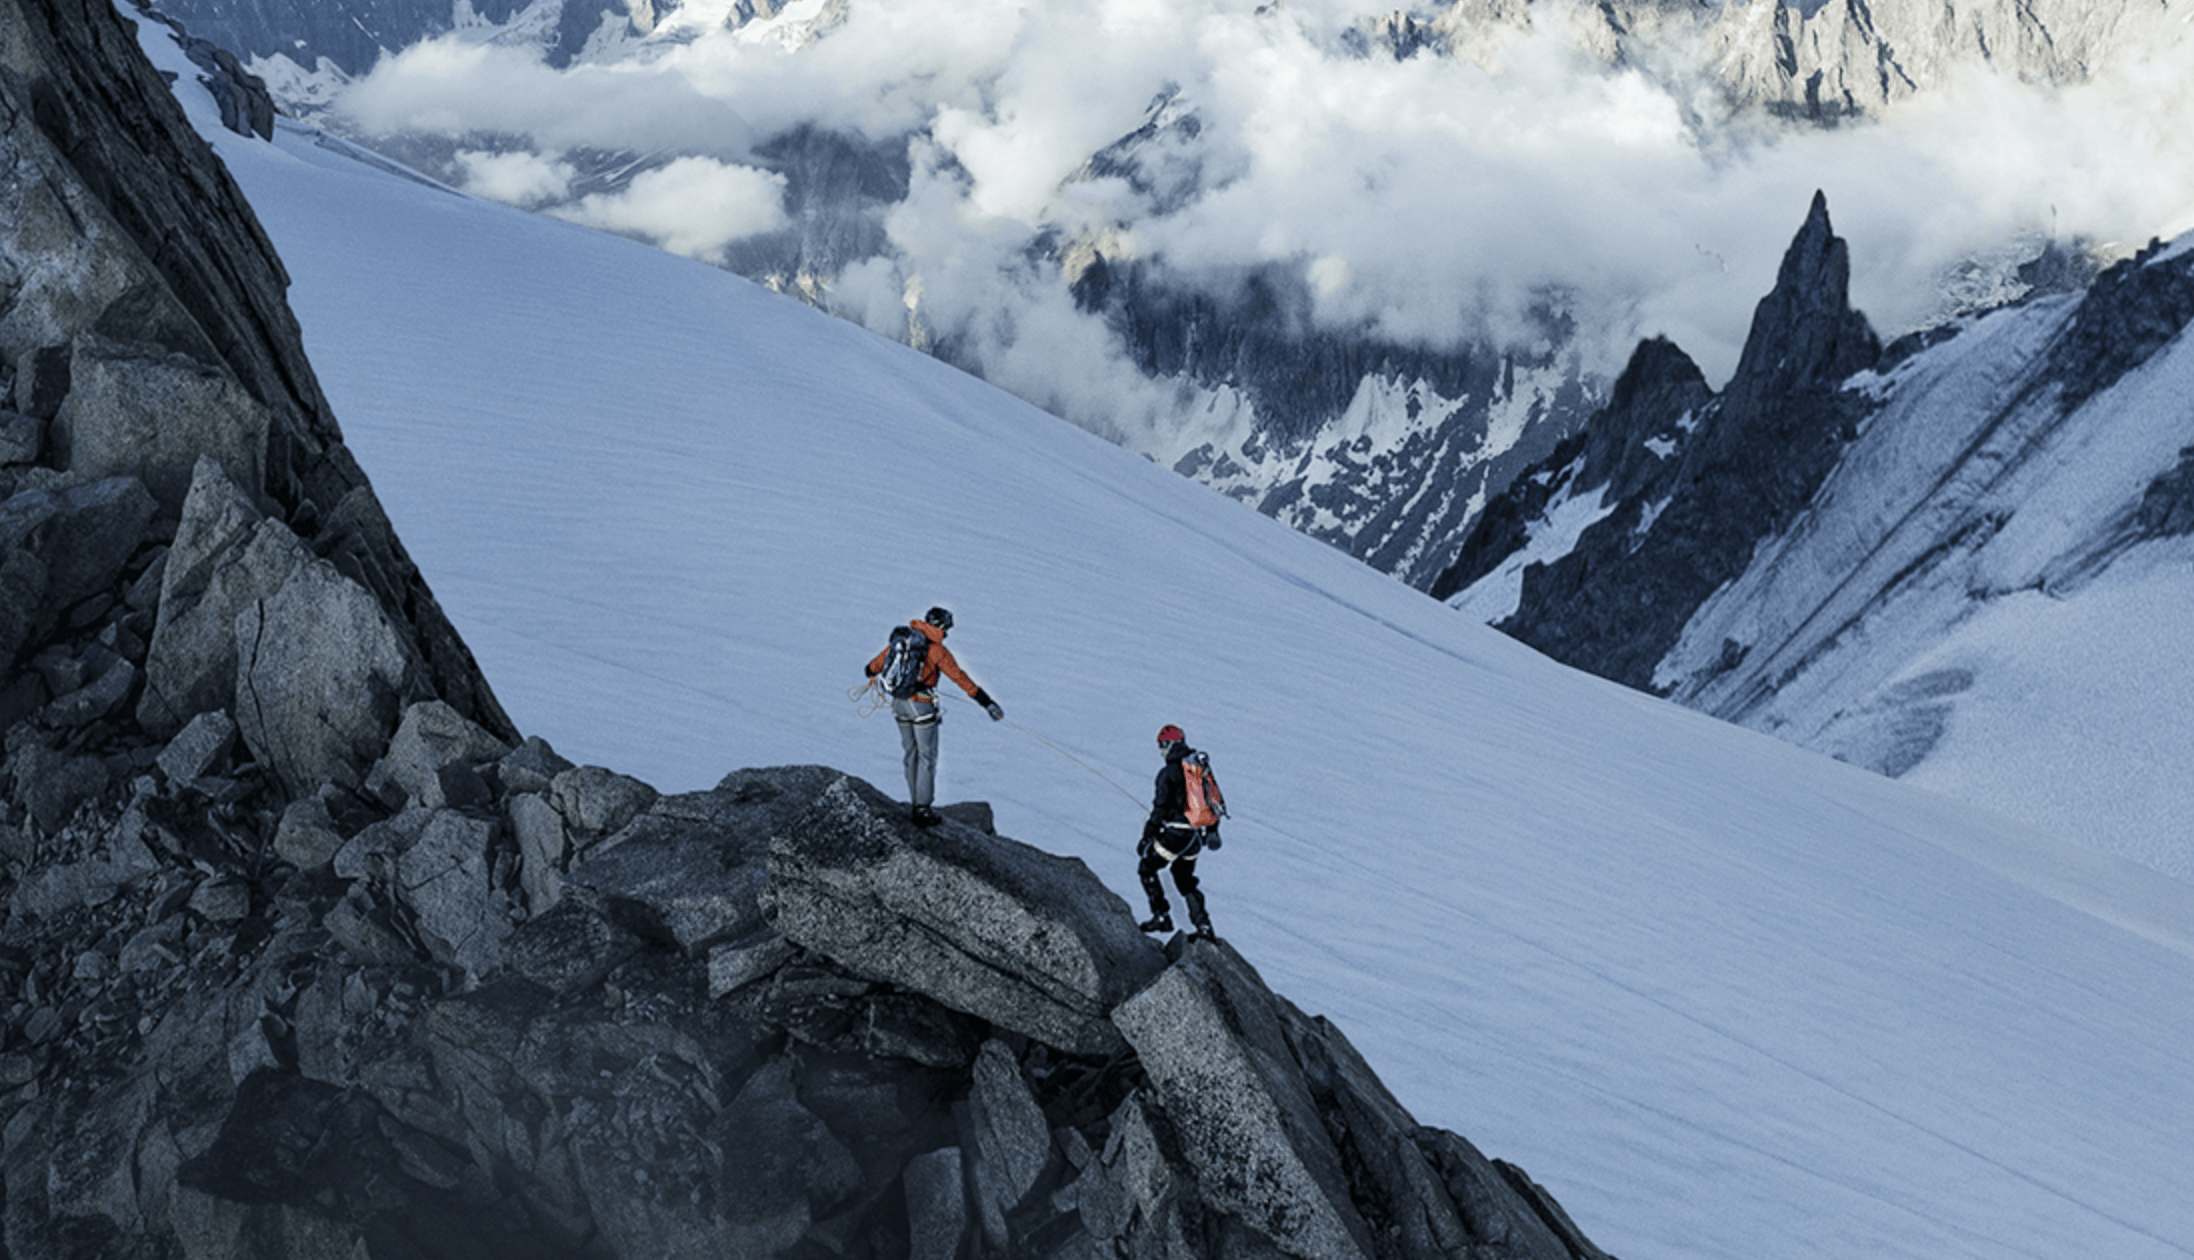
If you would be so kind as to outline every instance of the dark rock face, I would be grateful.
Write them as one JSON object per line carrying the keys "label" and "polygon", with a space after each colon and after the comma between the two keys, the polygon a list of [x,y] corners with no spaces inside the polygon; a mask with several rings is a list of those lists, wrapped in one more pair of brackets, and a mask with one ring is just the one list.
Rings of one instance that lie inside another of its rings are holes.
{"label": "dark rock face", "polygon": [[[1599,1255],[1541,1190],[1455,1136],[1415,1124],[1336,1030],[1279,999],[1227,945],[1184,938],[1162,950],[1085,868],[953,821],[924,832],[875,789],[817,766],[737,772],[712,791],[666,798],[567,854],[563,896],[530,907],[510,831],[523,790],[448,809],[407,796],[394,814],[349,800],[341,849],[317,867],[278,861],[199,802],[226,787],[148,773],[120,812],[91,808],[34,844],[0,950],[21,998],[1,1068],[8,1254],[371,1255],[771,1256],[1164,1255],[1591,1257]],[[503,785],[510,752],[429,701],[403,723],[453,737],[391,749],[430,785],[455,768]],[[249,772],[217,737],[201,755],[223,776]],[[697,868],[707,892],[646,872]],[[730,980],[718,962],[730,953],[750,962]]]}
{"label": "dark rock face", "polygon": [[1599,1255],[1544,1192],[1457,1136],[1415,1125],[1335,1030],[1268,991],[1245,960],[1214,941],[1155,945],[1088,869],[991,834],[987,806],[958,804],[924,832],[874,789],[821,766],[739,771],[710,791],[673,796],[516,736],[397,543],[312,385],[265,241],[104,0],[0,3],[0,397],[0,729],[0,1253],[23,1258],[135,1255],[215,1260],[453,1257],[1337,1256],[1566,1260]]}
{"label": "dark rock face", "polygon": [[2152,241],[2146,250],[2107,269],[2095,281],[2065,337],[2052,349],[2046,371],[2049,378],[2065,382],[2061,408],[2068,413],[2122,378],[2179,335],[2194,318],[2194,255],[2158,260],[2162,244]]}
{"label": "dark rock face", "polygon": [[1712,426],[1710,457],[1749,439],[1753,427],[1769,421],[1762,413],[1776,401],[1827,390],[1876,361],[1883,347],[1864,317],[1849,306],[1849,258],[1847,244],[1832,232],[1825,195],[1816,192],[1806,220],[1783,258],[1774,289],[1759,302],[1743,353],[1724,395],[1724,407],[1740,409],[1739,423]]}
{"label": "dark rock face", "polygon": [[[177,108],[168,87],[146,63],[127,24],[99,0],[6,5],[0,23],[10,54],[0,71],[0,147],[11,159],[0,188],[0,364],[10,377],[13,412],[46,421],[35,463],[4,470],[0,490],[65,487],[116,474],[138,477],[162,508],[145,547],[163,546],[172,537],[199,455],[212,455],[259,509],[372,595],[422,664],[435,689],[468,715],[509,734],[501,710],[374,501],[306,362],[278,260],[240,193]],[[28,588],[30,574],[19,564],[13,580]]]}
{"label": "dark rock face", "polygon": [[1554,658],[1634,687],[1650,689],[1654,670],[1701,601],[1743,570],[1757,542],[1779,531],[1810,500],[1865,416],[1869,404],[1839,385],[1881,357],[1881,342],[1848,302],[1849,263],[1844,242],[1831,231],[1825,199],[1817,193],[1807,219],[1785,256],[1774,290],[1760,302],[1738,366],[1724,392],[1713,397],[1688,359],[1667,343],[1647,342],[1634,356],[1610,404],[1554,457],[1518,482],[1510,503],[1489,508],[1458,561],[1432,589],[1443,597],[1490,571],[1523,545],[1525,528],[1552,495],[1605,488],[1616,510],[1584,533],[1568,556],[1525,570],[1520,607],[1500,628]]}
{"label": "dark rock face", "polygon": [[1507,492],[1488,502],[1451,565],[1431,584],[1432,597],[1444,600],[1487,574],[1528,543],[1530,527],[1559,495],[1602,489],[1609,500],[1620,502],[1644,495],[1666,476],[1665,459],[1655,448],[1673,449],[1682,443],[1688,425],[1714,398],[1698,368],[1686,354],[1664,337],[1641,342],[1613,388],[1608,405],[1585,428],[1565,439],[1528,475],[1514,480]]}
{"label": "dark rock face", "polygon": [[2182,536],[2194,532],[2194,447],[2182,448],[2178,463],[2167,473],[2155,479],[2144,492],[2135,523],[2146,537]]}

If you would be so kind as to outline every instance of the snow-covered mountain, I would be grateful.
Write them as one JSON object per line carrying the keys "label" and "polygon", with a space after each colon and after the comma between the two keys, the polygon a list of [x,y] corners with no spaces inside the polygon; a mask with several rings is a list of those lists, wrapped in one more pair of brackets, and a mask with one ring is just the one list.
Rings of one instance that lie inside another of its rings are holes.
{"label": "snow-covered mountain", "polygon": [[820,761],[895,784],[897,739],[844,696],[888,625],[935,602],[954,607],[959,658],[1004,704],[1010,725],[955,706],[944,733],[944,796],[988,798],[1003,831],[1082,859],[1122,896],[1138,897],[1128,856],[1157,724],[1180,721],[1219,764],[1238,815],[1204,872],[1220,927],[1278,988],[1336,1019],[1417,1117],[1455,1126],[1546,1182],[1592,1238],[1622,1257],[2185,1257],[2194,1252],[2194,1209],[2179,1191],[2194,1117],[2186,1090],[2194,959],[2188,887],[1982,812],[1567,670],[1320,545],[925,358],[707,267],[409,180],[341,140],[284,121],[271,145],[222,133],[186,78],[187,97],[281,251],[314,367],[393,520],[520,730],[675,792],[745,764]]}
{"label": "snow-covered mountain", "polygon": [[1607,410],[1492,509],[1436,593],[1557,658],[1704,711],[2007,814],[2185,879],[2194,878],[2194,849],[2182,822],[2194,799],[2181,766],[2194,751],[2184,610],[2193,553],[2188,450],[2194,449],[2194,248],[2157,243],[2107,272],[2089,289],[1997,310],[1882,348],[1846,297],[1847,263],[1818,200],[1773,293],[1760,304],[1743,367],[1718,396],[1670,343],[1641,346]]}
{"label": "snow-covered mountain", "polygon": [[1642,335],[1676,335],[1719,379],[1743,334],[1727,320],[1775,258],[1789,200],[1817,187],[1864,189],[1876,274],[1858,280],[1895,331],[1929,322],[1947,305],[2024,291],[2009,268],[2048,241],[2145,239],[2180,165],[2167,138],[2119,121],[2183,96],[2184,28],[2166,5],[2109,1],[1903,5],[1453,3],[1370,15],[1351,5],[1194,6],[1157,20],[1130,3],[984,7],[646,0],[616,8],[556,0],[329,0],[315,5],[163,0],[194,32],[237,50],[289,108],[466,189],[701,256],[920,348],[1422,587],[1447,565],[1481,505],[1600,404],[1625,350]]}

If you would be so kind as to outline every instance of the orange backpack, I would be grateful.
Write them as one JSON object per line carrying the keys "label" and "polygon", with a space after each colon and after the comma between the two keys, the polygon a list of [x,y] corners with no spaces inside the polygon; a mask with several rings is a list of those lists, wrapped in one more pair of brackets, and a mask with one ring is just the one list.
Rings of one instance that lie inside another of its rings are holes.
{"label": "orange backpack", "polygon": [[1197,750],[1182,760],[1186,793],[1186,821],[1193,827],[1200,829],[1215,827],[1227,813],[1224,797],[1205,753]]}

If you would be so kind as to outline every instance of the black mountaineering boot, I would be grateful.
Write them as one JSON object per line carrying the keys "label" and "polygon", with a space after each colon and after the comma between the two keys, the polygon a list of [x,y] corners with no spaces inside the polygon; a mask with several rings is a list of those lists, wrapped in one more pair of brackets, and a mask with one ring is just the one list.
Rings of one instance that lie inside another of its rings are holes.
{"label": "black mountaineering boot", "polygon": [[1141,931],[1151,933],[1164,933],[1173,931],[1174,925],[1168,912],[1159,912],[1152,918],[1143,922],[1139,926]]}
{"label": "black mountaineering boot", "polygon": [[941,816],[928,806],[916,805],[911,809],[911,821],[917,826],[924,828],[934,826],[942,821]]}

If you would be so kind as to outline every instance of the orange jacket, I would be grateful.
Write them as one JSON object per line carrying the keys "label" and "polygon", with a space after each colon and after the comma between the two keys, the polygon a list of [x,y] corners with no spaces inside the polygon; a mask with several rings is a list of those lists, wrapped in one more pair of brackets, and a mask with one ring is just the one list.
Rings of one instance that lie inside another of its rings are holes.
{"label": "orange jacket", "polygon": [[[951,652],[943,645],[943,630],[923,620],[917,619],[909,623],[929,640],[921,675],[922,691],[927,692],[934,688],[941,672],[950,677],[979,704],[987,707],[991,702],[990,697],[962,670]],[[873,677],[882,671],[891,651],[887,645],[866,667],[866,676]]]}

